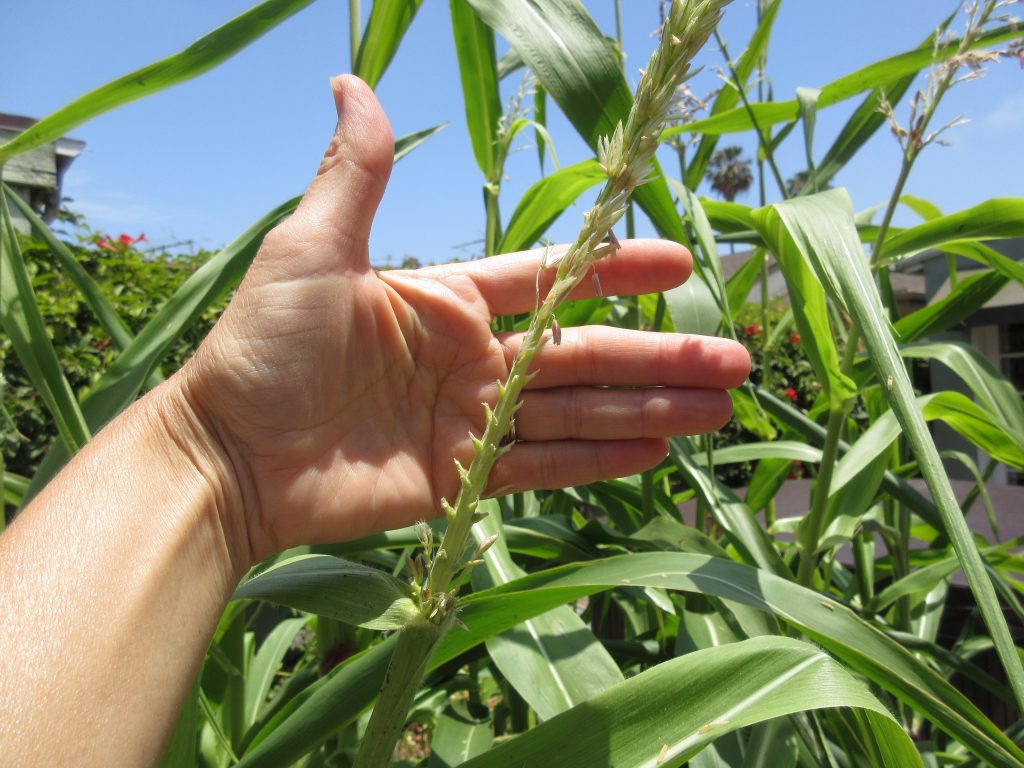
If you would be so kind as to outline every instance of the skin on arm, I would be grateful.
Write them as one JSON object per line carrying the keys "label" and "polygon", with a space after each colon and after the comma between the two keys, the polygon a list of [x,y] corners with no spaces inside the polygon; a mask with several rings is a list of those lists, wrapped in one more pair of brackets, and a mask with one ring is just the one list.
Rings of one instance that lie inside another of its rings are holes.
{"label": "skin on arm", "polygon": [[[227,599],[246,569],[270,554],[298,544],[345,540],[439,515],[441,497],[453,498],[458,486],[452,456],[468,463],[472,449],[468,433],[481,431],[484,401],[493,403],[521,337],[491,332],[492,316],[532,309],[541,251],[466,264],[377,274],[370,268],[367,247],[370,225],[390,172],[393,141],[386,119],[370,89],[354,78],[338,78],[332,85],[341,120],[319,172],[293,217],[269,234],[231,304],[190,363],[104,429],[26,509],[0,540],[0,607],[7,621],[0,645],[0,765],[149,765],[157,762]],[[516,447],[494,467],[490,491],[559,487],[639,472],[664,458],[669,435],[709,431],[724,425],[732,410],[726,390],[744,381],[750,360],[740,345],[716,339],[589,327],[564,330],[561,346],[547,345],[534,360],[540,372],[523,396]],[[633,241],[597,266],[605,292],[625,294],[669,289],[689,277],[691,257],[680,246],[661,241]]]}

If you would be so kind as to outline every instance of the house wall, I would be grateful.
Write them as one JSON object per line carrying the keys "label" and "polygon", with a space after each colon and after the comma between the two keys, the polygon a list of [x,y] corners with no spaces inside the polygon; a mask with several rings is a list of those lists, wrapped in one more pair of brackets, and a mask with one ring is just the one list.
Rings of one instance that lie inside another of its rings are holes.
{"label": "house wall", "polygon": [[[56,146],[50,143],[17,155],[6,162],[3,167],[2,176],[4,182],[31,204],[40,197],[47,199],[51,198],[58,185],[58,170]],[[16,229],[24,234],[28,234],[30,230],[29,223],[18,210],[12,208],[11,213],[13,223]],[[0,144],[16,136],[19,132],[0,128]]]}

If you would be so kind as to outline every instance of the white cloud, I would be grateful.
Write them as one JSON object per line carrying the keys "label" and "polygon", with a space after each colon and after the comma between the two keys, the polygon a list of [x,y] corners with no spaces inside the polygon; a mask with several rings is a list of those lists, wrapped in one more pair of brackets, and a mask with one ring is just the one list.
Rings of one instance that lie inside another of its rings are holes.
{"label": "white cloud", "polygon": [[1008,129],[1024,127],[1024,93],[1019,92],[1009,96],[993,110],[986,115],[983,122],[987,127],[998,129]]}

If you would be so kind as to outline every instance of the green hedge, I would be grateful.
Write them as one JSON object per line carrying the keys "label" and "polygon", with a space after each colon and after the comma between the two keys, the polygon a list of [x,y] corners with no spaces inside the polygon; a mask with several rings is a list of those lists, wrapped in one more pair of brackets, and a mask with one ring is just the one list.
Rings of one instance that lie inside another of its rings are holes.
{"label": "green hedge", "polygon": [[[70,384],[78,397],[94,384],[117,356],[118,351],[72,283],[64,274],[45,245],[30,239],[22,239],[21,245],[45,323]],[[109,300],[132,332],[137,333],[179,286],[213,254],[209,252],[176,256],[144,254],[132,245],[107,238],[93,236],[69,247]],[[0,336],[0,363],[6,383],[3,390],[3,404],[17,428],[17,434],[8,427],[0,431],[0,442],[7,471],[30,477],[57,434],[41,399],[30,383],[6,336]],[[172,349],[163,367],[164,374],[175,371],[191,354],[215,321],[224,305],[219,304],[207,310],[202,317]]]}

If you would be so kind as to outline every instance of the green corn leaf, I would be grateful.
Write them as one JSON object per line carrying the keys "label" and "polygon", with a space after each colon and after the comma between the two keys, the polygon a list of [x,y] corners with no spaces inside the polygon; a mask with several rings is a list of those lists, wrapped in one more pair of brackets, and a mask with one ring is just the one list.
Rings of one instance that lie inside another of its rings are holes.
{"label": "green corn leaf", "polygon": [[544,170],[544,164],[545,148],[550,142],[547,130],[547,99],[546,92],[543,87],[538,85],[535,89],[534,102],[535,142],[537,146],[539,169],[543,176]]}
{"label": "green corn leaf", "polygon": [[1009,280],[1006,276],[994,271],[990,271],[961,279],[947,296],[901,318],[893,326],[894,333],[901,342],[907,343],[939,333],[957,324],[978,310],[1005,287]]}
{"label": "green corn leaf", "polygon": [[[745,87],[759,60],[766,55],[771,33],[777,13],[781,5],[781,0],[774,0],[763,7],[760,22],[743,53],[734,65],[740,82],[728,84],[722,88],[716,97],[710,112],[711,117],[730,112],[740,101],[740,94],[736,87]],[[707,131],[702,136],[697,149],[688,164],[684,185],[693,190],[697,189],[703,178],[718,141],[718,135]],[[663,134],[679,133],[686,129],[681,127],[671,129]]]}
{"label": "green corn leaf", "polygon": [[397,51],[403,37],[421,5],[422,0],[374,0],[369,20],[363,34],[355,60],[353,72],[373,88],[375,88]]}
{"label": "green corn leaf", "polygon": [[551,514],[533,518],[524,518],[518,521],[519,525],[504,524],[503,529],[507,546],[511,551],[548,560],[565,562],[591,559],[594,555],[594,551],[588,540],[574,530],[566,517]]}
{"label": "green corn leaf", "polygon": [[697,651],[736,642],[745,638],[737,635],[723,614],[713,608],[709,600],[701,596],[686,597],[684,610],[680,618],[679,630],[674,643],[674,652],[677,657]]}
{"label": "green corn leaf", "polygon": [[[973,682],[996,698],[1012,706],[1013,702],[1012,694],[1003,681],[996,678],[963,656],[954,653],[930,640],[923,639],[915,634],[890,630],[887,634],[910,650],[930,656],[939,664]],[[972,649],[987,650],[991,648],[991,641],[975,636]],[[943,592],[944,583],[940,583],[926,599],[932,601],[932,594]],[[978,766],[977,761],[968,761],[965,765]],[[940,606],[944,601],[944,597],[937,598]],[[958,752],[965,755],[966,751],[958,747]],[[1006,733],[1013,739],[1012,732],[1009,728]],[[942,611],[932,611],[932,614],[938,613]]]}
{"label": "green corn leaf", "polygon": [[886,124],[886,117],[879,108],[883,97],[888,98],[891,103],[899,103],[916,78],[916,73],[892,80],[880,86],[873,88],[847,121],[803,188],[808,193],[825,188],[829,183],[861,149],[878,130]]}
{"label": "green corn leaf", "polygon": [[37,237],[43,241],[53,254],[69,278],[81,294],[101,325],[111,338],[112,342],[120,349],[126,348],[133,338],[131,333],[108,300],[68,248],[53,232],[20,195],[14,193],[5,183],[2,190],[8,202],[13,204],[30,224]]}
{"label": "green corn leaf", "polygon": [[724,734],[705,746],[685,764],[689,768],[728,768],[742,765],[744,751],[741,740],[752,729],[763,725],[759,723],[745,728],[741,731],[736,731]]}
{"label": "green corn leaf", "polygon": [[435,134],[447,127],[448,123],[442,123],[432,127],[408,134],[395,140],[394,162],[396,163],[408,154],[418,147]]}
{"label": "green corn leaf", "polygon": [[29,479],[25,477],[9,472],[5,467],[3,474],[3,495],[4,503],[16,507],[21,506],[29,483]]}
{"label": "green corn leaf", "polygon": [[[786,228],[801,245],[809,262],[819,269],[823,284],[836,285],[838,291],[834,298],[848,311],[860,328],[871,360],[879,380],[888,382],[884,392],[923,474],[975,598],[980,608],[1020,708],[1024,710],[1024,668],[1015,648],[993,587],[950,486],[949,481],[916,401],[912,386],[885,318],[881,303],[866,262],[854,222],[852,204],[845,190],[832,190],[772,206]],[[968,407],[961,404],[957,412],[966,418],[970,415]],[[976,420],[971,421],[972,436],[980,439]],[[944,217],[920,226],[929,227],[952,217]],[[993,432],[1002,434],[997,426]]]}
{"label": "green corn leaf", "polygon": [[[748,485],[745,503],[752,512],[756,512],[767,507],[770,502],[774,500],[777,493],[789,476],[793,465],[791,459],[765,458],[758,461]],[[820,461],[820,449],[818,453]]]}
{"label": "green corn leaf", "polygon": [[76,99],[48,116],[0,147],[0,165],[13,156],[58,139],[76,127],[97,116],[144,97],[191,79],[215,67],[299,11],[311,4],[312,0],[266,0],[197,40],[180,52],[108,83]]}
{"label": "green corn leaf", "polygon": [[[755,442],[715,448],[713,454],[715,465],[756,461],[767,458],[774,458],[801,461],[814,464],[821,460],[821,450],[800,442],[780,440],[769,442]],[[705,466],[707,459],[704,455],[694,454],[693,459],[698,465]]]}
{"label": "green corn leaf", "polygon": [[[899,599],[905,597],[912,597],[926,593],[935,588],[936,585],[947,580],[950,576],[960,570],[959,563],[954,553],[950,552],[948,556],[916,569],[911,573],[893,582],[876,595],[868,609],[874,613],[879,613],[884,611]],[[981,551],[986,558],[990,553],[999,551],[997,547],[990,547]]]}
{"label": "green corn leaf", "polygon": [[276,723],[283,712],[309,697],[318,683],[325,679],[321,677],[318,663],[315,658],[308,657],[295,668],[292,675],[283,680],[273,693],[270,700],[262,710],[256,722],[248,729],[239,743],[238,752],[243,754],[255,738],[265,738],[268,723]]}
{"label": "green corn leaf", "polygon": [[[945,391],[917,397],[914,402],[924,420],[940,420],[997,460],[1017,468],[1024,468],[1024,433],[1010,433],[1005,425],[961,393]],[[831,487],[833,493],[841,488],[892,444],[903,431],[895,413],[890,410],[881,415],[860,437],[837,465]]]}
{"label": "green corn leaf", "polygon": [[794,122],[799,117],[799,105],[795,98],[788,101],[776,101],[754,102],[749,105],[749,109],[745,106],[734,107],[719,114],[667,129],[662,134],[662,140],[669,139],[684,133],[698,133],[704,136],[719,136],[731,133],[736,133],[754,129],[752,119],[756,119],[762,130],[777,124]]}
{"label": "green corn leaf", "polygon": [[976,239],[998,239],[1024,236],[1024,198],[994,198],[966,210],[933,219],[901,231],[886,240],[882,247],[880,255],[882,259],[892,259],[905,256],[952,241]]}
{"label": "green corn leaf", "polygon": [[305,555],[283,562],[245,582],[236,589],[233,599],[257,599],[328,617],[349,624],[375,629],[401,629],[418,612],[409,585],[383,571],[353,562],[324,555]]}
{"label": "green corn leaf", "polygon": [[[622,680],[622,673],[610,655],[571,607],[561,606],[486,640],[488,653],[495,665],[541,719],[548,719],[594,697]],[[479,590],[513,581],[527,575],[514,562],[502,538],[500,513],[497,502],[481,502],[480,510],[489,516],[474,526],[473,535],[478,543],[493,535],[499,537],[484,555],[485,567],[477,567],[473,573],[474,589]]]}
{"label": "green corn leaf", "polygon": [[[815,445],[823,445],[825,438],[825,429],[790,404],[782,401],[770,392],[757,388],[758,397],[765,410],[780,422],[803,436]],[[942,530],[942,523],[935,505],[904,480],[890,472],[886,471],[882,479],[882,488],[891,496],[909,508],[930,526],[937,530]],[[844,441],[839,441],[839,456],[845,455],[850,449],[850,445]]]}
{"label": "green corn leaf", "polygon": [[726,282],[726,295],[730,308],[740,308],[748,301],[748,297],[760,277],[762,265],[764,264],[767,255],[764,249],[759,248],[754,251],[744,264]]}
{"label": "green corn leaf", "polygon": [[900,202],[905,205],[913,211],[925,221],[928,221],[942,217],[942,211],[934,204],[921,198],[907,194],[900,196]]}
{"label": "green corn leaf", "polygon": [[262,643],[251,664],[245,677],[244,717],[246,726],[250,726],[257,721],[258,716],[266,701],[275,677],[280,670],[282,660],[300,630],[310,622],[309,616],[280,621]]}
{"label": "green corn leaf", "polygon": [[1008,380],[975,347],[957,342],[934,342],[900,346],[901,357],[912,359],[938,360],[949,368],[965,382],[973,394],[991,414],[1013,434],[1024,437],[1024,402],[1013,384]]}
{"label": "green corn leaf", "polygon": [[811,645],[787,638],[763,637],[700,651],[661,664],[630,679],[594,699],[535,728],[465,764],[469,768],[550,764],[569,767],[603,765],[680,766],[711,742],[736,729],[792,713],[825,707],[846,706],[868,710],[872,734],[887,766],[923,765],[915,747],[886,708],[844,669]]}
{"label": "green corn leaf", "polygon": [[398,636],[394,634],[371,648],[348,659],[333,669],[329,675],[313,683],[292,699],[250,737],[237,765],[241,768],[274,768],[292,764],[301,757],[321,745],[340,728],[356,719],[362,711],[371,705],[379,691]]}
{"label": "green corn leaf", "polygon": [[[594,554],[587,539],[575,532],[561,517],[550,515],[540,517],[519,519],[516,524],[504,524],[503,528],[506,544],[511,551],[540,558],[569,561],[589,559]],[[383,548],[396,549],[419,546],[419,541],[415,525],[404,528],[372,535],[356,540],[335,544],[296,548],[283,554],[306,554],[311,553],[344,556]],[[443,520],[430,523],[436,534],[444,533]]]}
{"label": "green corn leaf", "polygon": [[856,396],[856,386],[840,369],[839,357],[829,321],[825,288],[835,289],[836,280],[829,270],[818,270],[822,276],[821,283],[812,268],[820,267],[820,262],[809,262],[811,257],[805,258],[806,249],[800,247],[791,231],[773,205],[753,212],[755,225],[779,264],[786,282],[794,317],[802,342],[803,349],[819,378],[823,391],[833,410],[840,408]]}
{"label": "green corn leaf", "polygon": [[817,175],[813,157],[813,139],[816,120],[818,101],[821,93],[819,89],[798,87],[796,92],[799,109],[800,120],[803,128],[808,181],[804,188],[812,187],[811,191],[817,191],[815,185],[820,183]]}
{"label": "green corn leaf", "polygon": [[[429,668],[436,668],[490,637],[524,620],[587,595],[620,586],[652,586],[711,595],[771,612],[809,637],[842,662],[926,716],[990,765],[1015,768],[1024,760],[1024,753],[947,681],[903,647],[831,599],[762,570],[712,556],[663,552],[637,553],[550,569],[463,599],[460,615],[468,630],[449,632],[431,660]],[[324,741],[373,702],[395,640],[391,638],[342,664],[266,726],[239,763],[247,768],[289,764]]]}
{"label": "green corn leaf", "polygon": [[[300,200],[296,197],[276,208],[259,220],[189,277],[122,352],[107,371],[82,399],[82,411],[89,426],[96,431],[132,402],[152,370],[158,365],[172,345],[191,325],[204,309],[227,293],[241,279],[252,260],[265,234],[294,210]],[[55,445],[44,459],[32,480],[27,497],[32,498],[67,460],[67,453]]]}
{"label": "green corn leaf", "polygon": [[991,247],[979,242],[971,240],[945,242],[938,248],[943,252],[960,256],[988,265],[994,270],[1021,284],[1024,284],[1024,265],[1000,253]]}
{"label": "green corn leaf", "polygon": [[[465,601],[465,618],[472,634],[485,622],[482,616],[477,622],[472,604],[501,595],[506,610],[526,610],[526,605],[536,594],[553,588],[562,599],[573,599],[573,593],[563,588],[578,581],[614,581],[621,586],[660,585],[667,588],[684,588],[685,582],[692,581],[697,591],[729,598],[748,605],[774,604],[777,615],[798,627],[838,658],[901,698],[914,697],[916,710],[929,712],[937,722],[963,729],[956,737],[972,743],[971,749],[989,749],[995,739],[1001,746],[987,758],[999,764],[1012,764],[1011,752],[997,758],[997,753],[1008,748],[1018,753],[998,729],[990,723],[942,678],[918,662],[903,648],[878,634],[847,610],[790,582],[739,564],[712,558],[704,565],[683,566],[684,562],[697,559],[694,555],[662,554],[638,554],[555,569],[528,577],[522,582],[473,596]],[[448,657],[449,647],[441,647],[439,656]],[[465,639],[452,634],[452,642],[460,642]],[[975,725],[959,722],[962,718],[970,719]],[[750,574],[755,583],[740,574]]]}
{"label": "green corn leaf", "polygon": [[[860,520],[867,512],[876,499],[889,463],[889,456],[882,454],[863,464],[851,480],[840,487],[830,484],[828,503],[825,519],[828,526],[841,518],[847,520]],[[826,536],[819,545],[819,552],[829,547]]]}
{"label": "green corn leaf", "polygon": [[776,719],[750,729],[752,733],[747,741],[742,768],[793,768],[797,765],[798,750],[790,738],[794,730],[786,719]]}
{"label": "green corn leaf", "polygon": [[718,335],[722,325],[722,315],[712,291],[700,276],[693,274],[685,283],[664,292],[666,306],[676,332],[709,336]]}
{"label": "green corn leaf", "polygon": [[[818,103],[820,109],[839,103],[858,94],[920,71],[949,59],[959,50],[960,39],[954,39],[939,49],[936,56],[931,44],[879,61],[848,74],[822,87]],[[718,135],[753,130],[751,115],[745,107],[740,106],[685,125],[668,129],[662,134],[663,139],[687,132]],[[762,130],[776,124],[796,120],[799,114],[799,105],[796,99],[787,101],[754,103],[749,106]],[[979,36],[971,50],[986,48],[1017,37],[1019,33],[1016,25],[1009,24],[991,30]]]}
{"label": "green corn leaf", "polygon": [[[916,611],[912,605],[913,614],[911,629],[921,639],[934,644],[938,635],[949,591],[949,581],[942,581],[937,584],[918,601]],[[1011,692],[1003,685],[995,685],[1001,692],[1004,699],[1008,703],[1012,702]]]}
{"label": "green corn leaf", "polygon": [[521,69],[525,66],[523,60],[515,48],[511,48],[498,60],[497,67],[497,72],[499,80],[503,80],[508,76]]}
{"label": "green corn leaf", "polygon": [[581,5],[573,0],[557,0],[541,5],[520,0],[496,3],[492,0],[467,0],[483,21],[505,37],[589,144],[594,148],[598,138],[612,133],[618,120],[625,121],[632,103],[632,97],[620,68],[617,53]]}
{"label": "green corn leaf", "polygon": [[[975,459],[963,452],[946,450],[941,452],[940,456],[944,459],[957,461],[964,466],[971,475],[975,484],[970,493],[980,497],[992,532],[997,541],[1000,537],[999,521],[986,485],[987,479],[978,468]],[[965,514],[973,505],[973,497],[969,494],[960,505]],[[916,471],[916,464],[912,471]]]}
{"label": "green corn leaf", "polygon": [[741,552],[747,562],[780,576],[788,577],[792,574],[776,550],[773,541],[760,527],[752,512],[735,495],[731,490],[712,477],[695,462],[688,440],[673,437],[670,441],[670,459],[690,485],[708,505],[716,521],[725,531],[733,545]]}
{"label": "green corn leaf", "polygon": [[753,395],[754,390],[750,386],[729,391],[733,406],[734,419],[756,435],[766,440],[770,440],[776,437],[777,431],[765,412]]}
{"label": "green corn leaf", "polygon": [[90,429],[63,372],[40,313],[27,269],[20,250],[7,203],[7,194],[0,194],[0,323],[10,339],[13,348],[39,396],[52,416],[63,444],[70,453],[77,452],[90,438]]}
{"label": "green corn leaf", "polygon": [[[625,123],[632,104],[632,97],[620,66],[620,58],[614,46],[601,32],[578,0],[550,0],[542,4],[527,0],[466,0],[485,23],[505,37],[583,138],[595,153],[598,138],[612,134],[618,122]],[[646,212],[661,235],[679,242],[685,242],[685,235],[660,170],[655,160],[653,180],[637,189],[632,197]]]}
{"label": "green corn leaf", "polygon": [[586,160],[576,164],[560,169],[536,182],[524,193],[512,215],[498,247],[499,253],[511,253],[530,248],[547,230],[554,221],[587,190],[605,181],[607,177],[595,160]]}
{"label": "green corn leaf", "polygon": [[452,768],[463,764],[469,760],[488,751],[494,742],[494,727],[491,714],[486,706],[465,701],[452,701],[439,715],[430,740],[431,753],[427,768]]}
{"label": "green corn leaf", "polygon": [[493,30],[481,21],[465,0],[450,0],[451,18],[462,86],[467,124],[475,160],[486,180],[494,180],[498,151],[497,132],[502,111],[498,82],[494,35]]}
{"label": "green corn leaf", "polygon": [[775,349],[781,344],[784,337],[788,337],[792,332],[794,320],[792,307],[788,307],[784,313],[772,327],[771,333],[768,340],[768,349]]}
{"label": "green corn leaf", "polygon": [[[881,612],[902,597],[920,597],[932,591],[940,584],[947,583],[952,574],[960,569],[954,553],[950,551],[948,555],[937,560],[933,560],[892,583],[876,596],[868,608],[873,612]],[[1011,556],[1015,544],[1020,545],[1020,540],[983,548],[980,552],[985,559],[988,569],[997,573],[999,567]]]}
{"label": "green corn leaf", "polygon": [[700,197],[701,204],[715,231],[720,234],[739,233],[747,233],[756,237],[754,232],[753,209],[749,206],[733,202],[715,200],[704,197]]}
{"label": "green corn leaf", "polygon": [[[866,530],[874,532],[885,527],[881,521],[882,511],[880,506],[874,506],[869,508],[860,510],[852,514],[841,512],[829,519],[820,536],[816,552],[825,552],[849,543],[857,533]],[[805,524],[806,517],[785,517],[775,521],[771,528],[773,535],[798,533]],[[895,529],[886,529],[885,534],[891,532],[896,535]]]}
{"label": "green corn leaf", "polygon": [[199,724],[198,711],[199,713],[200,681],[197,679],[188,695],[176,721],[175,725],[160,764],[160,768],[193,768],[197,762],[197,741],[196,736]]}
{"label": "green corn leaf", "polygon": [[622,541],[625,545],[635,547],[642,542],[644,549],[652,551],[682,551],[727,558],[728,556],[725,550],[703,532],[669,517],[660,516],[653,519],[637,532],[628,537],[617,537],[612,529],[605,529],[610,535],[610,541]]}
{"label": "green corn leaf", "polygon": [[694,193],[674,179],[667,178],[670,188],[680,198],[695,236],[697,248],[694,270],[699,278],[705,283],[718,307],[720,317],[719,322],[725,322],[731,329],[732,321],[732,314],[726,291],[722,268],[714,233],[709,220],[698,197]]}

